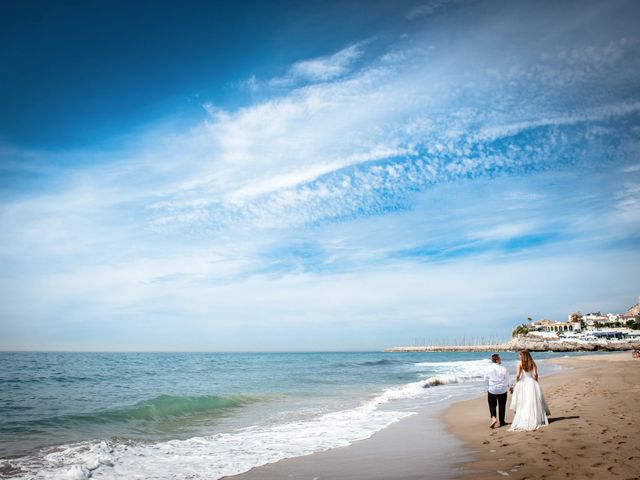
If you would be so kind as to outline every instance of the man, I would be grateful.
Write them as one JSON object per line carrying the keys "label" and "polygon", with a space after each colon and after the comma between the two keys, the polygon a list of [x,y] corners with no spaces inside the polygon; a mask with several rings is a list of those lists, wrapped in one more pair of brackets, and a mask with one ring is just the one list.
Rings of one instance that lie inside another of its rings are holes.
{"label": "man", "polygon": [[506,425],[505,419],[507,395],[507,391],[512,391],[510,377],[507,369],[501,365],[501,359],[499,354],[493,354],[491,357],[492,363],[487,369],[484,376],[488,391],[488,401],[491,418],[490,428],[494,429],[498,421],[496,414],[496,404],[498,407],[500,427]]}

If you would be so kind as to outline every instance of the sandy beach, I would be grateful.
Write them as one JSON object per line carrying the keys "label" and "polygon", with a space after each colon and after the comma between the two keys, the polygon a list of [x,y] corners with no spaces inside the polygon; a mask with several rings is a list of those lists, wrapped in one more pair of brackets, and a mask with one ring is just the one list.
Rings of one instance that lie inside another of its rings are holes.
{"label": "sandy beach", "polygon": [[[340,479],[443,479],[456,478],[491,479],[508,477],[517,479],[596,478],[636,479],[640,470],[639,435],[637,429],[640,418],[636,399],[640,392],[640,360],[633,359],[630,352],[616,354],[599,354],[554,360],[569,366],[569,370],[540,380],[551,410],[550,425],[533,432],[509,432],[507,427],[490,430],[485,396],[424,412],[403,420],[365,440],[343,447],[302,457],[294,458],[255,468],[244,474],[232,477],[239,480],[276,479],[286,478],[303,480]],[[444,417],[444,422],[433,420]]]}
{"label": "sandy beach", "polygon": [[[539,380],[551,409],[550,425],[533,432],[509,432],[507,427],[490,430],[485,397],[454,404],[445,414],[445,419],[451,432],[465,441],[475,459],[464,465],[466,478],[491,479],[506,477],[519,479],[604,478],[638,479],[640,474],[640,434],[638,430],[640,411],[637,407],[640,393],[640,359],[633,359],[630,352],[615,354],[600,354],[555,360],[569,366],[572,370]],[[509,423],[512,411],[506,416]]]}

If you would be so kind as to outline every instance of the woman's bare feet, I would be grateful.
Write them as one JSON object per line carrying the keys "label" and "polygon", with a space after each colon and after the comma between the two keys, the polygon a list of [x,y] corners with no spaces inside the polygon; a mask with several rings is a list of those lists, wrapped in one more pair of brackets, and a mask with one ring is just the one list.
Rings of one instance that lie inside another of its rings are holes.
{"label": "woman's bare feet", "polygon": [[489,428],[494,429],[498,421],[497,418],[493,417],[492,416],[492,421],[489,427]]}

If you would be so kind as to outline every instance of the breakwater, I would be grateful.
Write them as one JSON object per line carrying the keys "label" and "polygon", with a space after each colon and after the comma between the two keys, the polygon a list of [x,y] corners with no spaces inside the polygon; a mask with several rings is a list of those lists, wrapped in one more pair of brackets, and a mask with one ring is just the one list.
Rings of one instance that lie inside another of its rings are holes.
{"label": "breakwater", "polygon": [[384,352],[493,352],[526,350],[535,351],[571,352],[580,351],[624,351],[640,349],[640,339],[626,340],[605,340],[587,341],[562,339],[552,340],[523,336],[514,338],[509,342],[498,344],[474,345],[436,345],[396,347],[386,348]]}
{"label": "breakwater", "polygon": [[481,345],[454,345],[422,346],[417,346],[395,347],[385,349],[384,352],[487,352],[510,351],[514,350],[510,342],[503,344]]}

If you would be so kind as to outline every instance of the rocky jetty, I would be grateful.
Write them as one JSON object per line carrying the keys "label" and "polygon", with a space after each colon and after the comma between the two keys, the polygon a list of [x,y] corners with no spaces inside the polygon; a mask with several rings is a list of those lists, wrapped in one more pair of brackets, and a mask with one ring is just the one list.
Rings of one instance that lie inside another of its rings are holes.
{"label": "rocky jetty", "polygon": [[429,346],[417,346],[395,347],[385,349],[384,352],[489,352],[508,351],[512,350],[510,342],[505,344],[479,345],[451,345]]}
{"label": "rocky jetty", "polygon": [[491,352],[528,350],[536,352],[546,351],[563,352],[592,351],[623,351],[640,349],[640,340],[602,340],[589,341],[566,339],[546,339],[530,336],[519,336],[514,338],[509,342],[502,344],[476,345],[424,346],[414,346],[386,348],[384,352]]}
{"label": "rocky jetty", "polygon": [[510,343],[511,349],[516,351],[526,349],[532,351],[552,351],[561,352],[584,351],[623,351],[636,349],[640,349],[640,340],[607,340],[603,339],[599,340],[589,341],[566,339],[555,339],[551,340],[538,338],[529,336],[521,336],[514,338]]}

